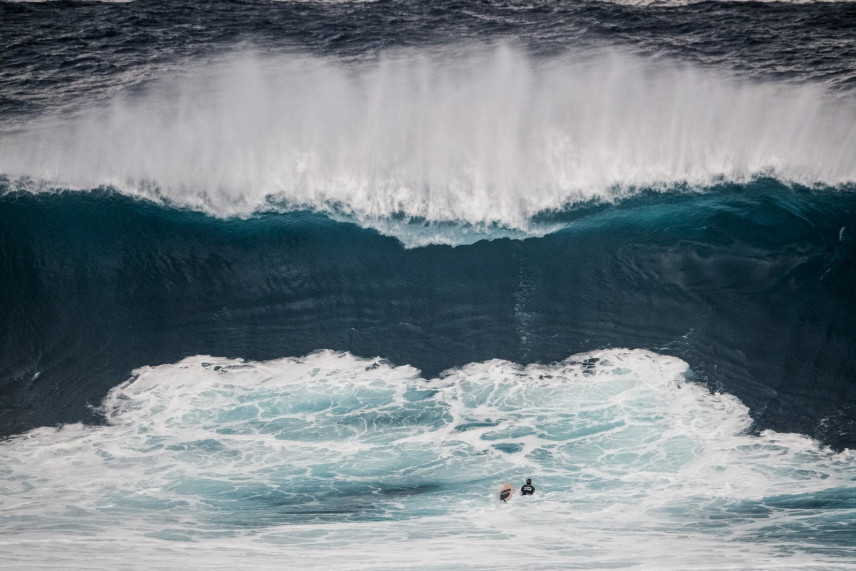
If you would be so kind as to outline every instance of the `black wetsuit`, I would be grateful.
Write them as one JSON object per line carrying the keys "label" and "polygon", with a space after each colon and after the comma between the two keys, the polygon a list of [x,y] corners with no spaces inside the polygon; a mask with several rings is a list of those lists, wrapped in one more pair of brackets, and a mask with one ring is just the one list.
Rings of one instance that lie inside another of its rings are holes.
{"label": "black wetsuit", "polygon": [[531,484],[527,484],[521,487],[521,495],[533,495],[534,493],[534,488]]}

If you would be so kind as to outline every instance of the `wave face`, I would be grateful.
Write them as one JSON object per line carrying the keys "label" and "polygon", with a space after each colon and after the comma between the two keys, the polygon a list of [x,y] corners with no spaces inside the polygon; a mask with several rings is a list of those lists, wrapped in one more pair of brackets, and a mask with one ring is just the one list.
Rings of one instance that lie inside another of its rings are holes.
{"label": "wave face", "polygon": [[681,65],[651,64],[635,56],[596,54],[533,59],[504,46],[464,56],[407,52],[369,64],[345,66],[324,59],[301,56],[268,58],[246,55],[189,71],[131,98],[123,98],[73,119],[46,121],[4,138],[0,150],[0,170],[14,177],[27,176],[66,188],[108,185],[126,193],[223,216],[248,215],[264,209],[306,209],[342,215],[393,234],[392,217],[467,224],[479,230],[496,226],[530,233],[532,216],[593,199],[610,200],[645,189],[685,185],[698,189],[720,181],[747,182],[760,175],[801,184],[834,186],[856,182],[855,99],[830,96],[815,87],[752,83]]}
{"label": "wave face", "polygon": [[[92,418],[85,405],[99,403],[108,389],[135,368],[152,363],[174,362],[192,354],[211,354],[264,360],[327,348],[414,365],[430,377],[447,368],[498,357],[521,363],[558,361],[570,354],[606,347],[640,347],[676,355],[690,364],[699,381],[737,396],[749,406],[760,427],[811,434],[838,448],[856,444],[852,396],[854,325],[854,239],[856,196],[851,192],[793,190],[771,180],[744,186],[726,186],[701,193],[648,193],[615,205],[593,204],[557,214],[542,224],[563,228],[539,239],[482,241],[468,246],[404,249],[397,240],[313,213],[264,214],[245,220],[225,220],[130,199],[115,193],[8,194],[0,200],[0,233],[3,242],[1,311],[5,322],[17,324],[3,331],[2,384],[6,398],[5,429]],[[426,230],[423,224],[401,224],[418,235]]]}
{"label": "wave face", "polygon": [[[261,565],[279,565],[285,548],[291,565],[370,567],[435,564],[442,566],[477,557],[477,568],[509,568],[559,557],[569,566],[605,567],[649,565],[683,567],[715,555],[720,565],[742,566],[759,558],[774,558],[781,567],[824,566],[854,555],[848,528],[856,501],[852,452],[835,454],[798,435],[767,432],[754,437],[743,434],[751,420],[738,400],[685,382],[686,363],[649,352],[612,350],[581,355],[554,365],[521,367],[500,360],[472,364],[427,382],[413,369],[331,352],[262,363],[195,357],[171,365],[139,369],[130,381],[111,390],[102,406],[107,426],[70,425],[60,429],[42,428],[0,445],[0,484],[11,507],[3,511],[5,538],[19,544],[16,564],[38,561],[61,540],[75,542],[75,555],[94,555],[106,567],[132,557],[167,566],[187,554],[184,541],[192,540],[195,566],[223,566],[250,556]],[[536,496],[513,497],[508,507],[497,502],[498,482],[535,474]],[[64,567],[80,564],[63,549],[55,549],[51,562]],[[806,530],[826,538],[822,549],[805,536]],[[52,522],[46,530],[33,529],[45,517]],[[119,552],[109,545],[130,545]]]}

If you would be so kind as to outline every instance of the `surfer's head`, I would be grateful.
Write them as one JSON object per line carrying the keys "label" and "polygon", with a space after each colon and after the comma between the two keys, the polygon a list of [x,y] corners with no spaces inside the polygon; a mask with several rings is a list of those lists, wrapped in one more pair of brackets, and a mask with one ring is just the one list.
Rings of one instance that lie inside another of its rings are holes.
{"label": "surfer's head", "polygon": [[531,485],[531,478],[527,478],[526,483],[527,485]]}

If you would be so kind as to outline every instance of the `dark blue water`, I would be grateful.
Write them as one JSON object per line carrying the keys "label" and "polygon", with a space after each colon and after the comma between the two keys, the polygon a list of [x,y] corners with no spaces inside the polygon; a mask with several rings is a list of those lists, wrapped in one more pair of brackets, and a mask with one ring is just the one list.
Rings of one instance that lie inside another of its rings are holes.
{"label": "dark blue water", "polygon": [[[853,200],[850,187],[808,192],[761,179],[745,186],[727,184],[696,194],[643,195],[618,205],[582,205],[557,216],[571,226],[546,237],[517,241],[505,239],[459,247],[432,246],[408,251],[392,238],[309,213],[261,214],[248,220],[223,220],[126,198],[109,191],[38,196],[13,192],[0,198],[2,245],[0,386],[2,391],[0,430],[7,435],[41,424],[94,419],[88,408],[135,367],[203,353],[262,359],[332,348],[414,364],[430,376],[450,366],[496,357],[522,362],[549,361],[592,348],[619,346],[651,348],[686,358],[700,381],[738,396],[750,405],[757,427],[808,433],[838,448],[856,443],[854,369]],[[365,61],[402,47],[426,49],[469,42],[512,41],[537,58],[612,45],[653,60],[667,58],[760,80],[822,85],[834,92],[849,92],[856,80],[856,6],[850,4],[710,3],[640,6],[595,2],[373,2],[369,3],[145,2],[121,4],[77,2],[1,3],[0,129],[14,134],[25,118],[68,113],[142,88],[168,70],[241,48]]]}
{"label": "dark blue water", "polygon": [[856,80],[856,40],[853,33],[856,9],[850,2],[801,4],[754,2],[709,2],[639,6],[605,2],[390,1],[366,2],[175,2],[153,0],[126,4],[87,2],[1,3],[4,61],[0,83],[3,114],[41,110],[58,100],[92,99],[127,81],[127,73],[134,74],[134,83],[157,77],[160,71],[182,61],[203,58],[242,46],[255,46],[267,51],[298,51],[355,58],[371,58],[387,50],[404,47],[428,47],[452,43],[511,40],[524,45],[534,53],[548,55],[583,46],[618,45],[655,59],[670,56],[707,66],[734,68],[750,76],[821,82],[837,88],[852,89]]}
{"label": "dark blue water", "polygon": [[[738,395],[750,404],[758,427],[805,432],[837,447],[854,445],[853,332],[852,199],[847,188],[807,193],[764,180],[745,186],[725,185],[701,196],[643,196],[616,206],[581,206],[562,216],[574,220],[572,227],[540,239],[488,242],[455,249],[437,246],[406,252],[395,240],[306,213],[260,215],[246,221],[222,220],[130,200],[109,192],[49,196],[7,195],[2,198],[3,274],[2,431],[7,434],[41,424],[92,419],[86,408],[137,366],[204,352],[261,359],[331,347],[416,365],[430,375],[451,366],[495,356],[523,362],[556,360],[577,351],[610,346],[640,346],[673,353],[689,361],[700,380]],[[453,42],[511,40],[536,56],[551,56],[569,49],[617,46],[648,58],[670,58],[760,79],[822,84],[834,90],[849,90],[856,79],[856,8],[852,4],[702,3],[683,6],[629,6],[608,3],[384,2],[348,4],[242,2],[210,3],[143,2],[128,4],[62,2],[1,4],[3,65],[0,71],[0,117],[10,130],[24,117],[90,106],[121,89],[131,93],[168,69],[248,46],[268,52],[298,52],[364,61],[393,48],[442,46]]]}

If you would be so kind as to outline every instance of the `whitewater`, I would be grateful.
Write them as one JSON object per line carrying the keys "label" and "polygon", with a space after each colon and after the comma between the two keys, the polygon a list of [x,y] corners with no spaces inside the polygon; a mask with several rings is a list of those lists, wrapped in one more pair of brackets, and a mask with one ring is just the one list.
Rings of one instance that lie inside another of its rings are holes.
{"label": "whitewater", "polygon": [[[38,429],[10,440],[2,447],[5,563],[110,569],[136,556],[158,566],[171,566],[177,558],[192,557],[196,567],[242,565],[250,555],[256,565],[279,567],[286,552],[288,566],[330,566],[346,568],[428,567],[509,568],[519,567],[606,568],[623,567],[734,568],[761,559],[776,568],[826,568],[852,555],[847,526],[853,515],[853,452],[834,453],[799,435],[771,432],[747,437],[748,410],[731,396],[712,393],[685,380],[686,363],[644,351],[611,350],[576,356],[558,364],[523,367],[501,361],[478,362],[426,381],[412,368],[330,352],[263,363],[196,357],[171,365],[136,370],[133,378],[112,390],[102,405],[107,425]],[[535,475],[539,493],[504,505],[496,501],[497,482]],[[846,542],[838,548],[804,543],[806,534]],[[47,528],[33,529],[33,520],[49,517]]]}
{"label": "whitewater", "polygon": [[140,95],[117,97],[100,106],[15,126],[0,146],[0,169],[26,190],[110,187],[130,195],[226,217],[302,209],[322,212],[394,235],[407,244],[457,243],[468,238],[440,231],[422,236],[395,222],[407,219],[434,226],[445,223],[466,227],[478,238],[499,230],[539,236],[555,227],[532,223],[533,217],[590,201],[613,201],[645,190],[702,189],[724,182],[746,183],[758,177],[771,177],[792,185],[835,187],[855,183],[856,105],[851,95],[836,95],[810,85],[782,85],[748,80],[672,62],[653,63],[618,51],[579,52],[535,60],[509,45],[482,47],[466,45],[420,52],[404,51],[384,54],[375,61],[354,64],[303,55],[274,56],[240,53],[168,74]]}

